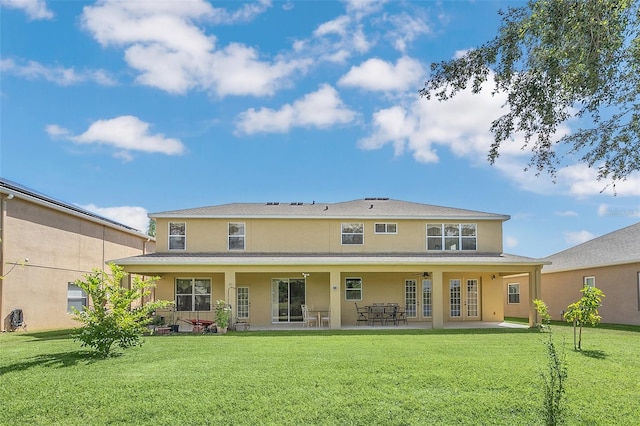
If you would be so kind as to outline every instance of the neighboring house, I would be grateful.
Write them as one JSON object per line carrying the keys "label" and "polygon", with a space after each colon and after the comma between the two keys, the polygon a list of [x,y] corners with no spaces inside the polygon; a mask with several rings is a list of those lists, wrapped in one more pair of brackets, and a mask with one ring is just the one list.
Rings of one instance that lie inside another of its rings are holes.
{"label": "neighboring house", "polygon": [[[579,291],[586,285],[595,286],[606,294],[599,312],[603,323],[640,325],[640,223],[610,233],[542,259],[552,263],[543,267],[541,293],[542,299],[548,306],[554,320],[560,320],[568,305],[580,299],[583,294]],[[504,291],[507,296],[505,316],[527,317],[528,283],[528,276],[512,276],[504,278]]]}
{"label": "neighboring house", "polygon": [[543,261],[503,253],[502,225],[510,216],[378,198],[367,198],[342,203],[239,203],[156,213],[149,216],[156,221],[157,241],[156,253],[114,260],[131,273],[160,277],[156,291],[157,298],[175,301],[176,311],[173,319],[211,319],[215,300],[225,300],[232,305],[233,317],[254,325],[273,328],[303,321],[302,305],[329,313],[327,323],[333,329],[357,324],[356,303],[360,306],[376,303],[395,303],[405,306],[409,322],[424,323],[425,327],[442,328],[446,322],[463,321],[501,322],[504,316],[504,299],[501,276],[519,273],[528,274],[535,291]]}
{"label": "neighboring house", "polygon": [[78,326],[69,313],[71,305],[80,308],[88,303],[87,297],[73,282],[96,269],[104,269],[106,260],[148,253],[154,249],[155,241],[144,234],[132,228],[94,214],[77,207],[51,198],[0,177],[0,317],[2,321],[2,331],[9,330],[8,318],[14,309],[22,309],[27,330],[57,329]]}

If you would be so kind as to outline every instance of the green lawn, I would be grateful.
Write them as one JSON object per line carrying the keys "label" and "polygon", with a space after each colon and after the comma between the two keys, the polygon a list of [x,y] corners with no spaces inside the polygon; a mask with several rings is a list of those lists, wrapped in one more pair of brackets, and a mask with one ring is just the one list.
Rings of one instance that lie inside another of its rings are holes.
{"label": "green lawn", "polygon": [[[144,346],[126,351],[123,356],[102,360],[93,358],[65,332],[0,334],[0,423],[11,425],[94,425],[111,424],[188,425],[211,424],[240,425],[270,424],[275,425],[530,425],[541,424],[542,395],[540,373],[546,370],[545,334],[530,330],[505,329],[481,330],[375,330],[291,332],[230,332],[225,335],[146,336]],[[554,325],[554,340],[561,345],[564,338],[568,369],[567,400],[570,425],[635,425],[640,423],[640,334],[637,330],[585,329],[582,353],[574,352],[571,327]]]}

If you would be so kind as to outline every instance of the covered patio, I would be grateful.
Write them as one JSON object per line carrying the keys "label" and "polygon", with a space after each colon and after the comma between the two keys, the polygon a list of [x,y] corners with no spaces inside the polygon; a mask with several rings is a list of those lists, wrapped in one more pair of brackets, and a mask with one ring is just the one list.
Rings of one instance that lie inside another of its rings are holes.
{"label": "covered patio", "polygon": [[[114,261],[130,273],[160,277],[154,298],[176,301],[177,316],[183,319],[195,316],[201,319],[209,319],[215,300],[225,300],[232,308],[232,324],[237,321],[250,324],[250,330],[313,329],[320,325],[330,329],[349,329],[358,327],[405,328],[462,328],[478,326],[498,327],[503,323],[505,295],[500,277],[517,273],[529,275],[529,327],[537,323],[533,300],[539,297],[541,260],[505,254],[453,254],[439,255],[419,253],[413,254],[236,254],[198,253],[188,254],[157,253]],[[406,320],[399,324],[359,324],[356,305],[373,305],[377,302],[399,305],[405,312]],[[308,324],[302,314],[302,305],[310,306],[310,311],[325,312],[326,318],[318,319],[315,324]]]}

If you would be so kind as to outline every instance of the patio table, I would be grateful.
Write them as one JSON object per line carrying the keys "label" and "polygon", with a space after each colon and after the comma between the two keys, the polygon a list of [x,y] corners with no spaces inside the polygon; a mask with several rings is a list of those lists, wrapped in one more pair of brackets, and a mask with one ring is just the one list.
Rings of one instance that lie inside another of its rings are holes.
{"label": "patio table", "polygon": [[375,304],[373,305],[367,305],[369,325],[374,325],[376,321],[380,321],[380,325],[386,325],[390,321],[397,325],[396,316],[400,310],[399,306],[396,304]]}
{"label": "patio table", "polygon": [[320,327],[321,325],[321,320],[322,314],[328,312],[328,310],[308,310],[309,315],[316,316],[317,318],[317,327]]}

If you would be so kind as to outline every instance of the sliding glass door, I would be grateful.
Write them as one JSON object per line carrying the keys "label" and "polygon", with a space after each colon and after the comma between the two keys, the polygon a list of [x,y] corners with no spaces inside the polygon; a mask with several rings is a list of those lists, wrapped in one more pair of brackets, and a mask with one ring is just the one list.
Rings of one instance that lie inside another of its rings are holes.
{"label": "sliding glass door", "polygon": [[284,278],[282,279],[272,279],[272,322],[302,322],[303,318],[301,305],[305,303],[306,294],[305,291],[305,279],[290,279]]}

